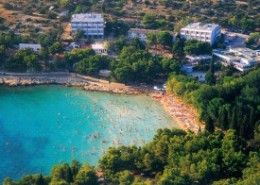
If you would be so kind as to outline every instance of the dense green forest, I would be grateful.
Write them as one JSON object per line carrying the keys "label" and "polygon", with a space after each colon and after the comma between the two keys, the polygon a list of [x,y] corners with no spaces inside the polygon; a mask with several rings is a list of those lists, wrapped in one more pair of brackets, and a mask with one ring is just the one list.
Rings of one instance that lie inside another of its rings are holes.
{"label": "dense green forest", "polygon": [[[17,50],[18,44],[23,43],[30,42],[31,39],[27,36],[16,35],[13,31],[6,33],[0,32],[0,68],[8,71],[17,72],[24,72],[29,71],[33,72],[50,71],[71,71],[87,75],[97,76],[100,69],[108,69],[112,71],[110,78],[115,81],[127,83],[136,82],[152,82],[160,76],[166,78],[170,72],[178,72],[184,61],[184,54],[209,54],[213,48],[207,43],[194,40],[189,40],[185,41],[179,39],[174,43],[168,41],[173,39],[166,31],[156,36],[152,34],[148,35],[148,43],[146,44],[137,39],[129,40],[124,37],[119,37],[109,44],[108,48],[110,53],[115,53],[119,57],[114,58],[107,56],[99,56],[91,49],[75,49],[69,52],[65,50],[61,43],[57,41],[57,33],[53,33],[53,35],[39,34],[36,39],[38,43],[42,45],[42,48],[38,52],[34,52],[30,49],[21,50]],[[148,51],[150,47],[156,47],[159,46],[163,46],[173,53],[173,58],[168,58],[152,54]]]}
{"label": "dense green forest", "polygon": [[[28,41],[28,37],[15,35],[14,32],[2,33],[0,31],[0,67],[8,71],[20,72],[33,71],[31,72],[50,71],[64,71],[64,70],[78,73],[86,75],[98,76],[100,69],[108,69],[112,71],[110,78],[111,80],[125,83],[138,82],[152,82],[160,75],[166,76],[171,72],[178,72],[180,65],[176,60],[153,55],[146,50],[147,46],[136,38],[129,42],[126,38],[120,37],[112,42],[108,48],[119,55],[117,58],[113,58],[106,56],[100,56],[95,54],[94,50],[90,49],[75,49],[70,52],[66,52],[63,47],[59,42],[55,42],[54,36],[41,34],[36,38],[43,47],[36,53],[29,49],[14,51],[16,45],[20,42],[24,42]],[[166,42],[167,38],[162,35],[161,39],[157,39],[158,44]],[[193,43],[196,49],[196,42]],[[198,51],[201,48],[197,48]]]}
{"label": "dense green forest", "polygon": [[260,68],[240,76],[236,75],[222,77],[215,85],[203,84],[199,83],[193,78],[182,75],[172,75],[168,81],[168,89],[170,92],[182,97],[186,102],[190,103],[196,107],[200,114],[201,119],[206,122],[206,130],[213,132],[215,127],[225,130],[231,128],[237,130],[240,136],[251,140],[254,136],[254,132],[260,124],[260,98],[259,94],[260,90]]}
{"label": "dense green forest", "polygon": [[[49,184],[54,185],[92,185],[99,184],[98,180],[105,180],[105,184],[136,185],[150,185],[154,184],[163,185],[204,185],[208,184],[221,185],[229,185],[233,184],[244,185],[257,185],[260,181],[260,155],[259,148],[255,149],[251,147],[239,136],[235,130],[227,130],[226,132],[218,131],[214,133],[204,132],[200,132],[197,134],[180,130],[159,129],[151,142],[141,147],[133,146],[121,146],[117,148],[109,148],[100,160],[99,165],[103,172],[103,178],[98,178],[94,169],[88,165],[83,165],[78,162],[73,160],[71,165],[65,164],[54,166],[49,176],[43,176],[39,174],[33,175],[27,175],[16,181],[6,177],[2,185],[45,185]],[[260,126],[254,136],[260,138]]]}

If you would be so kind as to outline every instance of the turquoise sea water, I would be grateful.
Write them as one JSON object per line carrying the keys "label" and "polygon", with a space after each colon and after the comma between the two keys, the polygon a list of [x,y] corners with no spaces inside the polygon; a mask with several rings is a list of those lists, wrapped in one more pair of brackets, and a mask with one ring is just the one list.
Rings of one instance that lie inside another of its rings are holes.
{"label": "turquoise sea water", "polygon": [[49,174],[53,165],[66,162],[70,163],[74,158],[82,162],[88,162],[93,165],[97,165],[99,159],[109,146],[128,145],[136,144],[141,145],[151,140],[157,129],[166,127],[171,128],[177,126],[167,114],[159,103],[154,101],[149,96],[118,95],[105,93],[89,92],[84,91],[77,88],[68,88],[60,86],[37,86],[33,87],[26,87],[8,88],[0,87],[0,182],[7,176],[16,179],[27,173],[38,173]]}

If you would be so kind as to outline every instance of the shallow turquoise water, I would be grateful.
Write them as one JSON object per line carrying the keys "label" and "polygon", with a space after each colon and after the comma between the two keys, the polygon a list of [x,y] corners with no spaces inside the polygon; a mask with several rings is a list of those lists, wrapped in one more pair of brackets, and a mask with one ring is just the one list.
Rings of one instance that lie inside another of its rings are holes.
{"label": "shallow turquoise water", "polygon": [[118,95],[105,93],[89,92],[84,91],[77,88],[68,88],[60,86],[38,86],[34,87],[28,87],[8,88],[0,87],[0,146],[0,182],[7,176],[16,179],[27,173],[38,173],[49,174],[53,165],[66,162],[70,163],[74,158],[82,162],[88,162],[93,165],[97,164],[99,159],[109,146],[128,145],[136,144],[141,145],[151,140],[157,129],[166,127],[171,128],[177,126],[167,114],[159,103],[154,101],[149,96]]}

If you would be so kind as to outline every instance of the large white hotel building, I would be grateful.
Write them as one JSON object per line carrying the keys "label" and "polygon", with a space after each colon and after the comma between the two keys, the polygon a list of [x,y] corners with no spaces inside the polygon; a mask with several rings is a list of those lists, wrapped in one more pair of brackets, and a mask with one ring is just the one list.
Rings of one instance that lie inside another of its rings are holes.
{"label": "large white hotel building", "polygon": [[215,43],[216,39],[221,35],[221,28],[219,25],[215,24],[208,24],[196,23],[192,23],[181,29],[181,37],[187,39],[193,39],[202,41],[210,43],[211,45]]}
{"label": "large white hotel building", "polygon": [[95,39],[103,39],[104,35],[104,31],[105,23],[104,18],[102,14],[73,14],[72,16],[71,25],[71,29],[72,33],[80,30],[84,31],[84,35],[87,36],[89,36]]}

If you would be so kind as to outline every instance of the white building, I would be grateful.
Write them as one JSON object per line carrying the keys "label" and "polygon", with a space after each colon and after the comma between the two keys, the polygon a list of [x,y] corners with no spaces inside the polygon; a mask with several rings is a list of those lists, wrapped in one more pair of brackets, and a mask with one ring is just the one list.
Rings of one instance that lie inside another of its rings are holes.
{"label": "white building", "polygon": [[[134,28],[130,28],[128,32],[128,38],[131,39],[138,38],[140,41],[145,42],[147,41],[147,35],[151,33],[155,34],[156,35],[163,31],[158,30],[144,29]],[[167,32],[170,33],[173,37],[173,42],[176,38],[176,36],[177,34],[173,32]]]}
{"label": "white building", "polygon": [[197,64],[201,61],[205,62],[209,62],[211,60],[212,56],[210,55],[199,55],[195,56],[187,55],[184,57],[192,64]]}
{"label": "white building", "polygon": [[214,44],[217,39],[221,34],[221,28],[219,25],[215,24],[210,24],[196,23],[192,23],[187,26],[181,29],[181,37],[187,39],[193,39],[202,41],[210,43],[211,45]]}
{"label": "white building", "polygon": [[192,73],[193,72],[193,68],[194,66],[190,64],[186,64],[182,66],[181,66],[180,70],[185,73],[188,74]]}
{"label": "white building", "polygon": [[65,50],[68,51],[73,51],[71,50],[76,49],[80,48],[80,45],[74,42],[66,46]]}
{"label": "white building", "polygon": [[206,72],[194,71],[190,73],[189,72],[188,76],[196,78],[199,82],[204,83],[205,81]]}
{"label": "white building", "polygon": [[206,72],[198,71],[193,71],[193,65],[191,64],[186,64],[182,66],[181,66],[180,70],[186,74],[188,76],[196,78],[199,82],[203,83],[205,82],[205,78]]}
{"label": "white building", "polygon": [[223,50],[216,50],[218,49],[213,50],[213,56],[221,61],[223,65],[229,65],[233,64],[236,69],[240,71],[246,71],[253,68],[257,62],[260,62],[260,58],[258,55],[256,51],[246,48],[233,48],[235,49]]}
{"label": "white building", "polygon": [[69,13],[69,10],[64,8],[60,8],[54,11],[58,14],[59,17],[68,17]]}
{"label": "white building", "polygon": [[105,70],[100,70],[99,72],[99,76],[106,77],[106,78],[109,77],[109,76],[111,72],[110,70],[104,69]]}
{"label": "white building", "polygon": [[103,39],[104,35],[104,30],[105,24],[103,15],[99,14],[73,14],[72,16],[71,25],[71,29],[72,33],[80,30],[84,31],[84,35],[87,36],[98,39]]}
{"label": "white building", "polygon": [[29,48],[33,50],[35,52],[39,51],[41,49],[41,45],[39,44],[32,44],[20,43],[19,45],[19,49],[25,49]]}
{"label": "white building", "polygon": [[91,44],[91,48],[95,51],[96,54],[103,55],[108,55],[107,50],[104,45],[105,44],[99,43],[93,43],[95,44]]}

